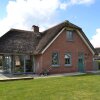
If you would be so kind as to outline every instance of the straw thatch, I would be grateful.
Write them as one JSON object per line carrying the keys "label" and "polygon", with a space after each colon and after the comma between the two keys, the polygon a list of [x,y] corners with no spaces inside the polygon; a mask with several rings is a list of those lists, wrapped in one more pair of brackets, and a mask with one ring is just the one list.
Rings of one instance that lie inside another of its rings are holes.
{"label": "straw thatch", "polygon": [[5,34],[0,38],[0,53],[25,53],[36,54],[40,54],[42,51],[52,40],[61,30],[62,29],[65,27],[73,28],[74,29],[78,29],[84,38],[93,50],[95,53],[94,47],[93,47],[84,33],[81,28],[73,24],[68,21],[65,21],[53,27],[48,29],[43,32],[39,33],[41,32],[36,33],[31,31],[20,30],[16,29],[12,29]]}

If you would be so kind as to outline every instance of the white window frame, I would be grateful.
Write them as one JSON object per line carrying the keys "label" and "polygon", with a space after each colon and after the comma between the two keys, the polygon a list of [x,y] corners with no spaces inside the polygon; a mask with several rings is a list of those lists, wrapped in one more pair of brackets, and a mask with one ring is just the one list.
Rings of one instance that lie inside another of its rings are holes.
{"label": "white window frame", "polygon": [[[65,63],[64,61],[65,65],[66,66],[72,66],[72,54],[70,52],[66,52],[68,53],[65,53],[64,58]],[[69,62],[71,63],[66,64],[66,58],[67,60],[69,56]]]}

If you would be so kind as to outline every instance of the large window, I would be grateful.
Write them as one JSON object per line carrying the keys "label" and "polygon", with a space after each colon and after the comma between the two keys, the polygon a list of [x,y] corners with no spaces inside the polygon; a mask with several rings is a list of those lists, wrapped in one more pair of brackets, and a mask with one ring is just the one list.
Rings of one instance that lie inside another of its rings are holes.
{"label": "large window", "polygon": [[52,65],[55,66],[59,65],[59,56],[58,52],[53,52],[52,55]]}
{"label": "large window", "polygon": [[73,41],[73,31],[71,30],[67,30],[66,35],[67,33],[67,40],[69,41]]}
{"label": "large window", "polygon": [[14,71],[15,73],[19,73],[24,72],[24,55],[16,55],[15,58],[15,64]]}
{"label": "large window", "polygon": [[32,65],[32,56],[28,55],[16,55],[15,58],[15,66],[14,71],[15,73],[28,72],[33,72]]}
{"label": "large window", "polygon": [[12,57],[9,55],[5,55],[3,59],[4,59],[4,61],[3,68],[4,72],[11,73],[12,60]]}
{"label": "large window", "polygon": [[67,66],[71,66],[72,64],[71,57],[71,53],[66,53],[64,57],[65,59],[65,65]]}

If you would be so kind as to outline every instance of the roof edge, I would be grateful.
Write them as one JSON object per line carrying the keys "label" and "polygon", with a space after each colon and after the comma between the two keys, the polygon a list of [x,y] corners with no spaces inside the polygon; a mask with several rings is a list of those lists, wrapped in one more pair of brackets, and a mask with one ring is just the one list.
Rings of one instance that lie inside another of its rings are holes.
{"label": "roof edge", "polygon": [[63,28],[51,41],[41,52],[42,55],[50,46],[59,36],[65,29],[66,28]]}

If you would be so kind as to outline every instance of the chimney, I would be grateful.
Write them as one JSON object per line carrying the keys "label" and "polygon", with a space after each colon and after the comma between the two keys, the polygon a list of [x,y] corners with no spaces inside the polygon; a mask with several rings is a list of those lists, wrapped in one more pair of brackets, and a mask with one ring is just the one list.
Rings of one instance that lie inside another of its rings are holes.
{"label": "chimney", "polygon": [[34,32],[39,32],[39,27],[35,25],[33,25],[32,28]]}

